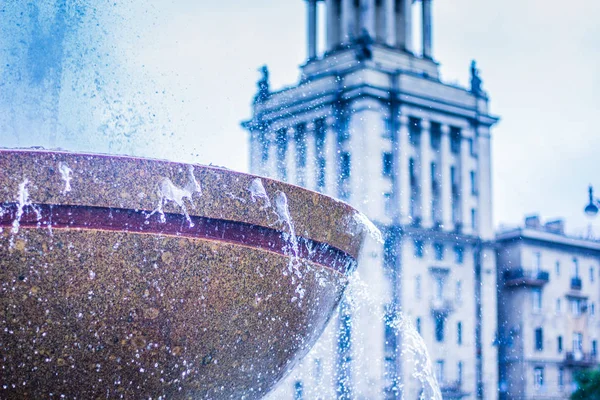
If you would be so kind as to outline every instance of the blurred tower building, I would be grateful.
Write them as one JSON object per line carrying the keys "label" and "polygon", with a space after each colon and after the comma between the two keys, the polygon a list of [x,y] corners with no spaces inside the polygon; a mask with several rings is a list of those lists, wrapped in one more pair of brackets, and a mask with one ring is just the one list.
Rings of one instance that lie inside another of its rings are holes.
{"label": "blurred tower building", "polygon": [[[352,284],[366,294],[347,298],[315,348],[280,386],[272,399],[418,399],[421,392],[419,357],[410,356],[415,343],[408,330],[397,325],[398,315],[415,326],[427,346],[444,398],[495,399],[498,395],[496,256],[493,244],[491,189],[490,129],[499,120],[488,112],[488,100],[474,62],[471,66],[471,84],[469,89],[442,82],[432,50],[432,1],[392,0],[307,0],[308,28],[307,40],[308,60],[301,67],[301,80],[293,86],[275,91],[269,89],[268,70],[264,67],[251,119],[242,124],[249,131],[251,172],[297,184],[346,201],[365,213],[383,231],[385,243],[367,242],[359,266],[360,281]],[[413,19],[421,19],[421,45],[413,47]],[[319,26],[326,26],[326,48],[319,52]],[[318,15],[325,15],[325,24],[318,22]]]}

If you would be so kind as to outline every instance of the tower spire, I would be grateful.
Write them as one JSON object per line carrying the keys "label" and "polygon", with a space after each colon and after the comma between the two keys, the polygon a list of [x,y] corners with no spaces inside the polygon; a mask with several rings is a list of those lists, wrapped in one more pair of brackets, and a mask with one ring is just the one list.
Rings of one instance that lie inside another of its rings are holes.
{"label": "tower spire", "polygon": [[[358,39],[367,37],[376,43],[384,44],[411,53],[413,52],[413,43],[412,31],[413,21],[412,6],[413,0],[325,0],[326,14],[326,51],[331,51],[354,44]],[[424,20],[428,21],[424,30],[424,44],[427,36],[427,56],[431,57],[431,0],[422,0]],[[317,0],[306,0],[309,8],[309,49],[313,49],[316,15],[315,11]],[[313,54],[310,50],[308,54]]]}

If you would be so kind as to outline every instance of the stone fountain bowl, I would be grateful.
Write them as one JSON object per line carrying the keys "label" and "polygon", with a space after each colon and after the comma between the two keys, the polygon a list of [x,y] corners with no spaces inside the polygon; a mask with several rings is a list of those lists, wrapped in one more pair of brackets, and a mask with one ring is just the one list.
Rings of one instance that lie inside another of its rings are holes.
{"label": "stone fountain bowl", "polygon": [[0,150],[0,398],[178,398],[261,398],[308,352],[323,330],[339,302],[365,235],[356,210],[331,198],[288,184],[220,168],[136,158],[33,150]]}

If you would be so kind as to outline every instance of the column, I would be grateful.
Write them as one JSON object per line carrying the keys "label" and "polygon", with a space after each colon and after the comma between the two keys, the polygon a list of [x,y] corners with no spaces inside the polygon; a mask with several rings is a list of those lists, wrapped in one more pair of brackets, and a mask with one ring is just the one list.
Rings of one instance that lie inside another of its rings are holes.
{"label": "column", "polygon": [[[470,149],[466,140],[462,140],[461,147],[460,179],[461,207],[461,216],[463,228],[463,231],[467,233],[473,233],[471,227],[471,209],[474,204],[470,186],[470,172],[474,166],[470,153]],[[475,134],[472,132],[469,136],[475,142]],[[463,132],[467,129],[463,128]]]}
{"label": "column", "polygon": [[476,182],[478,190],[478,219],[479,235],[484,239],[493,239],[494,233],[492,223],[491,188],[491,157],[490,136],[489,127],[480,125],[477,129],[477,142],[478,152]]}
{"label": "column", "polygon": [[399,161],[398,165],[399,171],[397,171],[400,180],[399,184],[400,188],[399,192],[400,210],[400,222],[405,225],[410,223],[410,212],[411,190],[409,168],[409,128],[409,117],[406,115],[399,115],[399,125],[398,138],[397,142],[399,147],[398,151]]}
{"label": "column", "polygon": [[376,34],[375,29],[375,0],[360,0],[360,14],[361,28],[359,34],[360,35],[368,34],[370,38],[375,38]]}
{"label": "column", "polygon": [[[461,145],[460,162],[457,168],[457,173],[459,181],[459,204],[458,217],[464,230],[468,228],[468,226],[470,215],[470,207],[468,206],[467,199],[470,198],[469,186],[469,176],[470,154],[469,142],[466,139],[464,133],[461,139]],[[463,127],[461,132],[465,133],[469,129]]]}
{"label": "column", "polygon": [[433,222],[432,219],[432,191],[431,168],[430,128],[430,122],[422,119],[421,126],[420,151],[421,177],[421,209],[422,227],[431,227]]}
{"label": "column", "polygon": [[327,28],[327,50],[330,51],[334,49],[340,42],[340,19],[339,0],[326,0]]}
{"label": "column", "polygon": [[384,25],[384,42],[390,46],[396,46],[396,34],[395,36],[396,28],[396,21],[395,4],[395,0],[383,0],[384,16],[385,20]]}
{"label": "column", "polygon": [[307,0],[308,20],[308,33],[307,37],[308,43],[308,59],[311,60],[316,58],[317,52],[317,0]]}
{"label": "column", "polygon": [[341,39],[343,43],[349,43],[355,36],[356,29],[355,24],[355,15],[356,9],[354,5],[354,0],[342,0],[341,25]]}
{"label": "column", "polygon": [[422,0],[422,37],[423,57],[425,58],[432,59],[432,0]]}
{"label": "column", "polygon": [[399,0],[400,4],[396,12],[396,24],[395,28],[396,32],[396,44],[398,48],[405,50],[409,52],[413,52],[412,33],[412,0]]}
{"label": "column", "polygon": [[441,132],[440,153],[441,157],[440,164],[441,180],[441,199],[440,203],[442,208],[442,223],[445,230],[453,230],[452,211],[452,184],[450,174],[451,163],[450,140],[450,128],[446,125],[441,125]]}

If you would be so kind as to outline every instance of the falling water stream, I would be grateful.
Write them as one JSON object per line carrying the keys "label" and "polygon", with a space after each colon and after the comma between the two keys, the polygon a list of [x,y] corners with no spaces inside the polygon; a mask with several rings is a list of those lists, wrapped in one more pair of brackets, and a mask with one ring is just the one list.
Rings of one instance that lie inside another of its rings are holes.
{"label": "falling water stream", "polygon": [[[123,47],[118,46],[117,39],[137,34],[139,17],[136,12],[140,6],[131,1],[117,2],[97,0],[39,0],[35,1],[7,0],[0,7],[0,147],[28,147],[63,148],[68,150],[155,156],[169,158],[161,144],[161,133],[170,131],[168,114],[160,106],[161,89],[155,87],[142,66],[132,69]],[[421,383],[423,399],[441,399],[424,342],[408,319],[401,314],[388,322],[403,336],[400,356],[413,361],[412,377]],[[287,227],[292,260],[297,254],[299,244],[294,231],[293,216],[289,213],[286,195],[282,192],[267,195],[259,179],[248,188],[250,201],[278,218],[278,223]],[[365,309],[383,323],[385,319],[383,310],[373,298],[367,285],[357,271],[351,279],[345,300],[353,314]],[[161,184],[161,203],[157,205],[157,213],[161,215],[163,202],[171,201],[183,205],[184,199],[201,190],[191,170],[189,185],[182,189],[165,180]],[[354,219],[378,241],[381,234],[364,215],[358,214]],[[302,276],[296,264],[292,262],[289,269],[290,279],[298,280],[298,303],[303,297]],[[58,167],[64,182],[64,194],[70,191],[71,169],[65,164]],[[27,182],[23,182],[19,199],[19,211],[29,205]],[[18,232],[18,220],[13,229]],[[148,24],[148,11],[145,17]]]}

